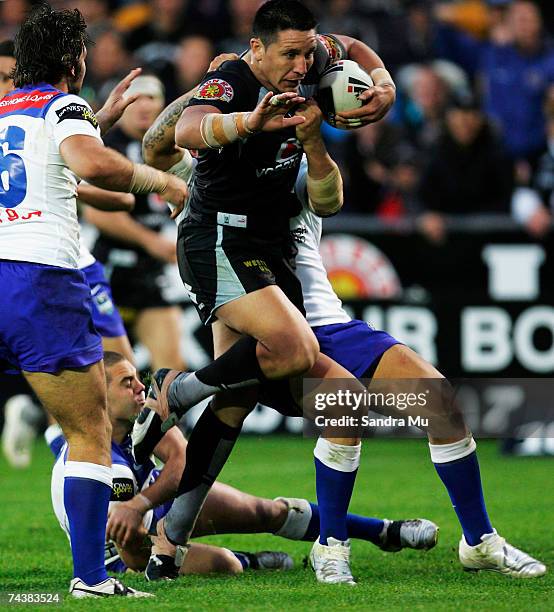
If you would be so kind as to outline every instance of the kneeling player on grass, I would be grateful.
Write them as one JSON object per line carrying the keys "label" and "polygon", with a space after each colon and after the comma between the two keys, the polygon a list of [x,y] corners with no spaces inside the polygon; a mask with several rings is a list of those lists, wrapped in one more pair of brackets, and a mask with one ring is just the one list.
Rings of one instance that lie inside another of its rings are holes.
{"label": "kneeling player on grass", "polygon": [[[163,470],[157,470],[150,459],[138,466],[133,463],[130,447],[130,432],[133,420],[144,405],[144,386],[137,377],[135,367],[121,355],[109,351],[104,355],[107,383],[108,409],[112,427],[112,441],[113,489],[107,530],[106,563],[108,571],[121,572],[127,569],[144,570],[152,550],[159,563],[172,563],[174,569],[172,577],[177,577],[178,567],[173,561],[176,555],[175,546],[168,551],[156,535],[156,523],[169,509],[183,469],[186,441],[177,427],[169,431],[155,449],[155,454],[166,463]],[[223,484],[216,482],[209,494],[193,533],[194,537],[227,533],[270,533],[293,540],[313,541],[319,534],[319,507],[305,500],[280,497],[274,500],[255,497]],[[429,549],[436,545],[437,526],[425,519],[391,521],[387,519],[369,518],[350,514],[347,518],[348,536],[371,542],[383,550],[393,552],[406,548]],[[268,551],[249,553],[230,551],[224,548],[193,543],[179,571],[185,574],[200,574],[218,572],[239,573],[244,569],[290,569],[293,560],[285,553]],[[52,501],[56,515],[63,529],[67,532],[67,522],[63,500],[63,472],[67,446],[58,426],[51,426],[46,433],[46,439],[57,458],[52,477]],[[144,543],[147,532],[151,534],[153,547]]]}

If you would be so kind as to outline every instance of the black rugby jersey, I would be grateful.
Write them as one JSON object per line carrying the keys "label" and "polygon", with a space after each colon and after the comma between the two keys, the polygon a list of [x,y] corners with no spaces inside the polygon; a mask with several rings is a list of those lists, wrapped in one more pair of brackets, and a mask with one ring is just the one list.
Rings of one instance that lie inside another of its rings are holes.
{"label": "black rugby jersey", "polygon": [[[200,152],[189,203],[192,213],[209,215],[218,212],[248,215],[248,232],[266,236],[288,231],[288,220],[299,213],[298,202],[292,193],[302,158],[303,150],[293,127],[273,132],[261,132],[218,149],[207,149]],[[245,60],[227,61],[217,70],[206,75],[189,105],[208,105],[217,107],[223,114],[253,110],[268,91],[256,78]],[[331,35],[319,36],[313,64],[299,88],[299,95],[309,99],[316,94],[320,73],[333,61],[345,56],[344,49],[338,40]]]}

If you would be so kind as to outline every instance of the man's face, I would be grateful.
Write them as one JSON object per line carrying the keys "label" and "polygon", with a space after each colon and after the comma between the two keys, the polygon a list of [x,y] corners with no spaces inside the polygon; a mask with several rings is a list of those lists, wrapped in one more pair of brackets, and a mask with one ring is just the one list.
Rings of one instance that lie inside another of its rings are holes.
{"label": "man's face", "polygon": [[542,19],[538,7],[531,2],[516,2],[510,6],[509,15],[509,23],[511,27],[513,37],[516,44],[524,49],[528,48],[533,49],[540,42],[542,29]]}
{"label": "man's face", "polygon": [[276,40],[266,46],[257,38],[251,40],[251,48],[253,57],[262,76],[270,85],[274,92],[296,92],[307,73],[313,64],[317,41],[315,29],[303,31],[290,29],[279,32]]}
{"label": "man's face", "polygon": [[78,68],[75,72],[75,75],[69,75],[67,79],[68,85],[68,92],[72,94],[79,94],[81,90],[85,76],[86,72],[86,64],[85,62],[87,54],[87,50],[84,46],[78,61]]}
{"label": "man's face", "polygon": [[145,387],[138,378],[135,367],[128,360],[123,360],[106,369],[109,382],[107,389],[107,395],[109,412],[112,420],[132,422],[145,404]]}
{"label": "man's face", "polygon": [[147,95],[140,95],[137,100],[126,109],[120,121],[123,129],[132,134],[145,134],[161,111],[162,111],[164,102],[161,98]]}
{"label": "man's face", "polygon": [[11,57],[7,56],[0,56],[0,98],[7,94],[8,92],[12,90],[14,86],[13,81],[9,76],[15,66],[15,59]]}

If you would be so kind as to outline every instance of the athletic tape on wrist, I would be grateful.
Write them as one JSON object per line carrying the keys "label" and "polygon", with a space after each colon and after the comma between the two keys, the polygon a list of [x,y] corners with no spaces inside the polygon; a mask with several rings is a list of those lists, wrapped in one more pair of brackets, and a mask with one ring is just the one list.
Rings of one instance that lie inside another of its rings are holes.
{"label": "athletic tape on wrist", "polygon": [[315,213],[321,215],[330,215],[338,211],[342,207],[343,201],[343,181],[338,167],[336,165],[328,175],[321,179],[313,179],[308,172],[307,181],[307,188],[309,205],[311,210]]}
{"label": "athletic tape on wrist", "polygon": [[135,499],[139,501],[142,505],[141,512],[145,513],[153,508],[153,504],[152,503],[146,496],[141,493],[138,493],[135,497]]}
{"label": "athletic tape on wrist", "polygon": [[456,442],[442,445],[429,443],[430,453],[432,462],[440,464],[455,461],[463,458],[473,453],[476,449],[476,444],[473,437],[470,433],[468,436]]}
{"label": "athletic tape on wrist", "polygon": [[247,120],[250,112],[237,112],[229,114],[209,113],[203,116],[200,127],[201,138],[208,147],[217,149],[230,144],[241,138],[245,138],[254,133],[247,125]]}
{"label": "athletic tape on wrist", "polygon": [[370,75],[375,85],[390,85],[396,89],[395,84],[389,72],[384,68],[377,68],[371,71]]}
{"label": "athletic tape on wrist", "polygon": [[169,178],[165,173],[144,164],[134,164],[133,169],[133,174],[129,188],[129,192],[135,194],[158,193],[162,193],[167,187]]}

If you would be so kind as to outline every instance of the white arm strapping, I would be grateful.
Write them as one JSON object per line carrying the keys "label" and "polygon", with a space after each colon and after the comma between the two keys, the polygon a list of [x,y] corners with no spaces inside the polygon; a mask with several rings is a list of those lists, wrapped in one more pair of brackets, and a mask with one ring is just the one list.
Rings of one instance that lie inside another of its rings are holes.
{"label": "white arm strapping", "polygon": [[250,112],[235,112],[230,114],[208,113],[203,116],[200,127],[200,132],[202,139],[207,147],[217,149],[230,144],[241,138],[245,138],[254,133],[247,125],[247,120]]}
{"label": "white arm strapping", "polygon": [[389,72],[384,68],[377,68],[371,71],[370,75],[375,85],[379,85],[380,86],[385,85],[389,85],[396,89],[395,84]]}
{"label": "white arm strapping", "polygon": [[169,178],[165,173],[144,164],[133,164],[133,175],[128,189],[130,193],[136,194],[161,193],[166,189],[169,179]]}
{"label": "white arm strapping", "polygon": [[316,214],[322,216],[328,216],[337,212],[343,206],[343,181],[337,164],[328,175],[321,179],[315,179],[310,176],[308,170],[307,183],[307,189],[309,205],[310,209]]}

